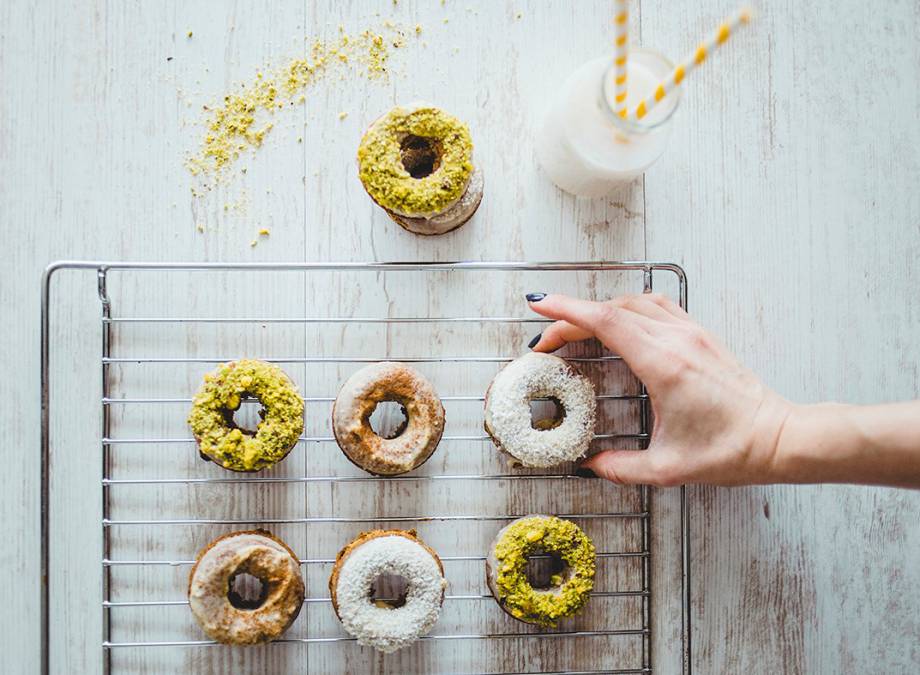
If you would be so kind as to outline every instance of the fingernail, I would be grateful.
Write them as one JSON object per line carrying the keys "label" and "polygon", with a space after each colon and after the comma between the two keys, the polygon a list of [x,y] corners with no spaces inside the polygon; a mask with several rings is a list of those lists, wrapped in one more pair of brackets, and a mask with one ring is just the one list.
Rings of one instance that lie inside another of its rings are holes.
{"label": "fingernail", "polygon": [[590,469],[585,467],[580,467],[575,470],[575,475],[584,478],[597,478],[596,474]]}
{"label": "fingernail", "polygon": [[526,298],[528,302],[538,302],[544,299],[548,294],[540,292],[535,293],[530,293],[526,294]]}
{"label": "fingernail", "polygon": [[528,344],[528,348],[532,349],[538,344],[542,337],[542,333],[538,334],[533,338],[531,340]]}

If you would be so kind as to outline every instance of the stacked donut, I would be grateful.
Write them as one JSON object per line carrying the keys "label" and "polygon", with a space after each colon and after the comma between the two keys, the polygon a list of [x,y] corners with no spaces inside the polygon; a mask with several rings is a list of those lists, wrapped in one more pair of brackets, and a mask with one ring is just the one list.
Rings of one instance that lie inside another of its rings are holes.
{"label": "stacked donut", "polygon": [[410,232],[425,235],[444,234],[460,227],[470,219],[478,208],[483,196],[483,173],[473,162],[473,145],[469,130],[464,123],[440,109],[417,101],[406,106],[396,106],[373,122],[362,139],[358,151],[359,178],[370,197],[397,223]]}

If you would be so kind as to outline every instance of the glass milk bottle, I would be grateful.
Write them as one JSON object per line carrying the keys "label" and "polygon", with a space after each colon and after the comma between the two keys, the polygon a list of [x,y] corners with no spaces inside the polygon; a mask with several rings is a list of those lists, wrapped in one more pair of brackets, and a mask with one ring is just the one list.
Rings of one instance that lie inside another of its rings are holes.
{"label": "glass milk bottle", "polygon": [[[614,112],[614,69],[611,57],[603,57],[585,63],[570,75],[561,87],[544,120],[536,141],[536,149],[540,164],[556,185],[572,194],[588,197],[599,197],[610,193],[614,188],[639,176],[662,155],[670,135],[671,119],[680,99],[680,88],[675,88],[639,121],[633,115],[624,120]],[[650,50],[632,49],[627,64],[628,110],[632,113],[642,99],[652,100],[657,85],[673,71],[674,65],[663,56]]]}

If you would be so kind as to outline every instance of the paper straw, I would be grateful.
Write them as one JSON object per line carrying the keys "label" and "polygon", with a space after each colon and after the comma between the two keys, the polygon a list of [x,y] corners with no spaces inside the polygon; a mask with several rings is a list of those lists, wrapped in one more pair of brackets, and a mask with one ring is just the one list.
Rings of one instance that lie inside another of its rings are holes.
{"label": "paper straw", "polygon": [[614,20],[615,33],[614,67],[614,111],[622,117],[627,117],[627,70],[628,48],[628,0],[616,0],[616,12]]}
{"label": "paper straw", "polygon": [[653,95],[639,102],[632,114],[636,119],[641,119],[683,81],[685,77],[700,65],[742,25],[749,23],[753,15],[752,10],[748,7],[743,7],[721,23],[714,33],[707,39],[699,44],[695,51],[676,66],[670,75],[657,86]]}

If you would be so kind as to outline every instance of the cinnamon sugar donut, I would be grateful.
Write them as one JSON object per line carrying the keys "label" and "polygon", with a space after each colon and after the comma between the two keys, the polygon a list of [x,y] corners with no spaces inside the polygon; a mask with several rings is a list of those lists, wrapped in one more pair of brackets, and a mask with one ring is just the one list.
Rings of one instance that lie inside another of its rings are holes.
{"label": "cinnamon sugar donut", "polygon": [[[366,366],[352,375],[343,385],[333,406],[332,425],[336,441],[348,459],[364,470],[377,475],[395,475],[411,471],[425,462],[435,450],[441,438],[445,422],[444,408],[430,383],[416,370],[405,364],[393,362],[381,362]],[[384,438],[376,434],[368,421],[380,402],[395,401],[403,407],[407,420],[394,438]]]}
{"label": "cinnamon sugar donut", "polygon": [[[375,530],[361,534],[338,553],[329,581],[329,587],[334,610],[346,631],[357,639],[359,644],[372,647],[384,653],[390,653],[409,645],[428,632],[438,619],[447,583],[444,577],[443,565],[435,552],[417,537],[415,530]],[[374,602],[371,597],[372,585],[379,575],[399,575],[407,581],[405,602],[398,607],[382,601]]]}
{"label": "cinnamon sugar donut", "polygon": [[[209,637],[224,644],[249,645],[267,642],[277,638],[287,630],[297,617],[304,599],[304,585],[297,557],[283,541],[264,530],[232,532],[213,541],[200,552],[189,576],[188,595],[190,608],[197,622]],[[261,597],[254,602],[244,601],[233,590],[233,580],[239,574],[248,574],[258,579],[262,585]]]}

